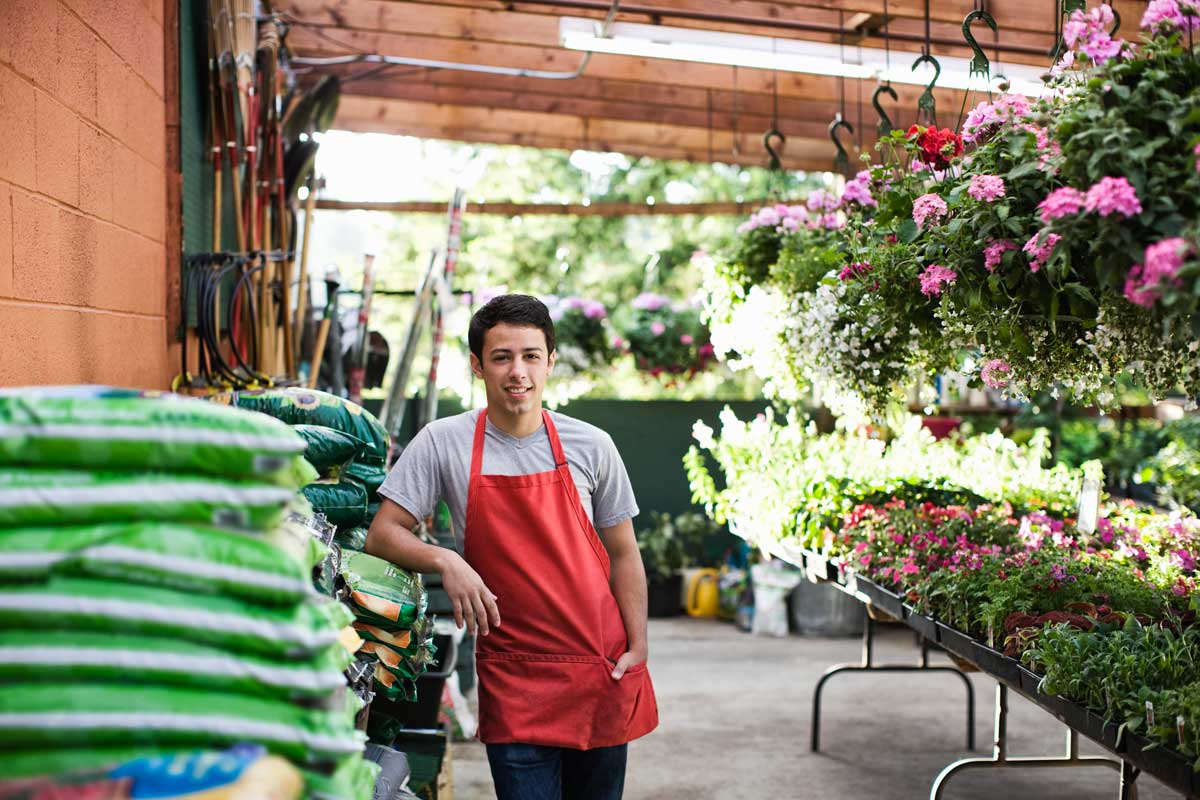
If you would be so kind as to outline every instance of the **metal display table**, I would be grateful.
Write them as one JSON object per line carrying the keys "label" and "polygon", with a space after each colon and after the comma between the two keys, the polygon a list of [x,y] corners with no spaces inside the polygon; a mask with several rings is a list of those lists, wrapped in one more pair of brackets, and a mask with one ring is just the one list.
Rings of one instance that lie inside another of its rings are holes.
{"label": "metal display table", "polygon": [[[810,580],[826,581],[913,629],[921,639],[921,658],[917,665],[873,665],[874,624],[870,617],[864,633],[864,654],[862,664],[833,666],[819,679],[814,695],[811,749],[818,750],[820,741],[821,692],[828,678],[849,671],[861,672],[930,671],[956,672],[968,686],[968,749],[973,749],[974,695],[968,680],[959,669],[928,666],[928,648],[934,644],[996,680],[994,741],[992,756],[964,758],[945,767],[931,786],[930,800],[940,800],[948,780],[961,772],[988,769],[1036,768],[1109,768],[1119,773],[1118,797],[1122,800],[1137,800],[1136,779],[1142,773],[1149,774],[1190,800],[1200,800],[1200,773],[1194,771],[1192,759],[1172,749],[1156,745],[1136,733],[1118,734],[1118,727],[1088,709],[1062,697],[1042,694],[1038,688],[1041,677],[1010,657],[965,634],[917,612],[903,598],[819,554],[790,546],[771,547],[771,553],[801,568]],[[1067,727],[1066,752],[1059,756],[1010,758],[1007,749],[1008,693],[1014,691],[1048,712]],[[1081,756],[1078,752],[1079,735],[1089,738],[1114,756]]]}

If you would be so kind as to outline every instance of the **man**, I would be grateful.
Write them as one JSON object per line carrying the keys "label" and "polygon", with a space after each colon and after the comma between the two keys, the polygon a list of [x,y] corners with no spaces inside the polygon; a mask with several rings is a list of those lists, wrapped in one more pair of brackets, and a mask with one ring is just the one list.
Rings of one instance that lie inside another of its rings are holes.
{"label": "man", "polygon": [[[647,668],[646,580],[631,521],[638,511],[625,468],[609,436],[591,425],[541,409],[542,393],[555,361],[555,332],[547,307],[532,296],[506,295],[494,299],[475,314],[468,329],[472,370],[486,385],[487,408],[430,423],[411,442],[379,491],[386,498],[370,529],[366,551],[407,569],[441,575],[459,626],[477,633],[480,727],[499,800],[618,800],[622,796],[628,742],[652,731],[657,726],[657,708]],[[422,543],[411,533],[418,520],[430,514],[440,496],[449,504],[459,552]]]}

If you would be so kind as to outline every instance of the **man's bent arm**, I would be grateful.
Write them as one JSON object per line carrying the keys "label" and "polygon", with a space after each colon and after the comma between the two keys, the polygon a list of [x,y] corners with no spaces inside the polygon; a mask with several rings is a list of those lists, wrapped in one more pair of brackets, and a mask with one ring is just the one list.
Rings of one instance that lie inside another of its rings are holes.
{"label": "man's bent arm", "polygon": [[420,541],[413,532],[419,521],[403,507],[384,497],[381,506],[371,525],[364,550],[369,554],[388,561],[404,569],[422,573],[436,573],[442,576],[443,587],[453,602],[456,622],[459,628],[466,626],[469,633],[488,635],[491,626],[500,627],[500,617],[495,598],[479,576],[455,551]]}
{"label": "man's bent arm", "polygon": [[619,679],[628,668],[646,661],[648,654],[647,623],[647,582],[631,519],[605,528],[598,531],[611,561],[610,586],[619,607],[627,636],[628,650],[619,660],[613,672],[613,677]]}

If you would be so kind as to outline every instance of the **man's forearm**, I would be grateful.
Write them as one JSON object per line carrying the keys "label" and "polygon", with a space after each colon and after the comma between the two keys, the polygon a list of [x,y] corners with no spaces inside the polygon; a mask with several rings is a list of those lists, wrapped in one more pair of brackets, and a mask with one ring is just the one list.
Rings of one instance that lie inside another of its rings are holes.
{"label": "man's forearm", "polygon": [[643,564],[640,554],[635,548],[632,552],[614,556],[611,560],[610,587],[618,604],[626,632],[629,651],[645,654],[648,646],[647,635],[647,583]]}
{"label": "man's forearm", "polygon": [[377,518],[371,526],[364,550],[369,554],[390,562],[406,570],[427,574],[443,572],[447,555],[451,552],[444,548],[420,541],[412,532],[397,521]]}

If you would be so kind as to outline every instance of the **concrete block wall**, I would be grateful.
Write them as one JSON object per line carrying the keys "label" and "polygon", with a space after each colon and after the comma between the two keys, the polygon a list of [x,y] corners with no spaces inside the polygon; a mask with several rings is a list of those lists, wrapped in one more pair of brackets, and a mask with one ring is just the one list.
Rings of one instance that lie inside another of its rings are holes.
{"label": "concrete block wall", "polygon": [[163,0],[0,0],[0,385],[90,382],[165,389],[171,378],[167,324],[167,145]]}

